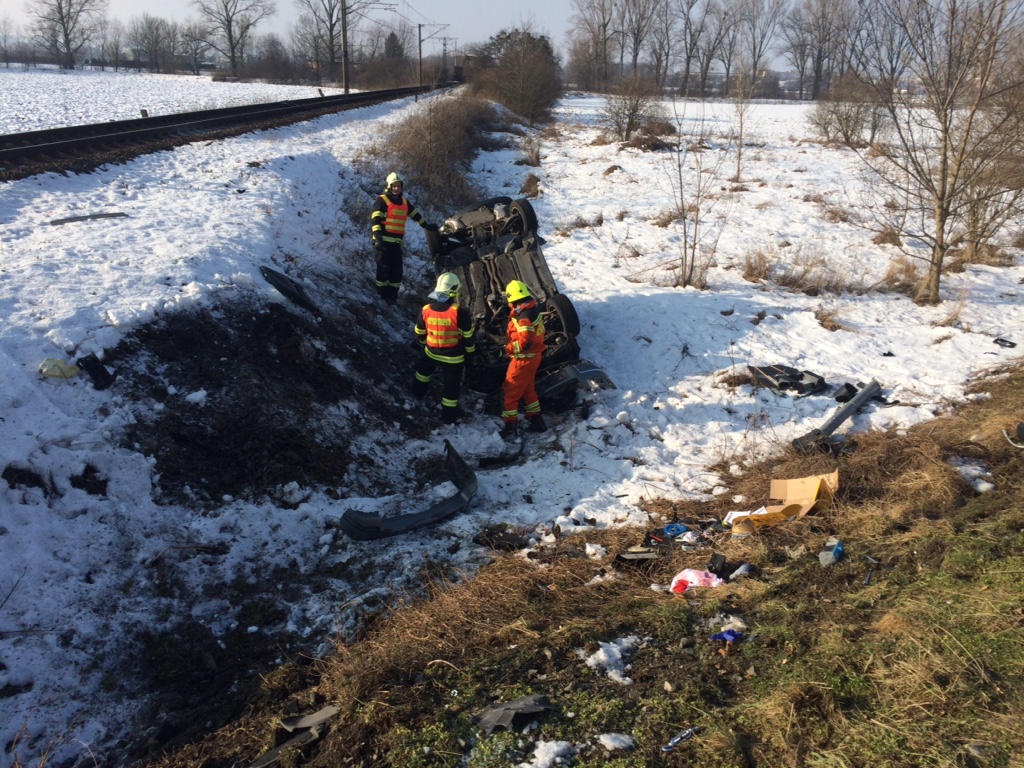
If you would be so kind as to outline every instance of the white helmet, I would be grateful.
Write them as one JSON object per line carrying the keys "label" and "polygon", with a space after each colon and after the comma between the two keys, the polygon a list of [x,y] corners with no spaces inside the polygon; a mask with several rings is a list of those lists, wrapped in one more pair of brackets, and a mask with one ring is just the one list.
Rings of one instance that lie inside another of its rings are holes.
{"label": "white helmet", "polygon": [[461,291],[461,283],[458,277],[454,273],[446,272],[439,276],[434,291],[430,297],[437,301],[443,301],[459,296]]}
{"label": "white helmet", "polygon": [[390,189],[391,186],[396,183],[400,183],[404,186],[405,181],[403,176],[396,172],[392,172],[387,176],[386,183],[386,189]]}

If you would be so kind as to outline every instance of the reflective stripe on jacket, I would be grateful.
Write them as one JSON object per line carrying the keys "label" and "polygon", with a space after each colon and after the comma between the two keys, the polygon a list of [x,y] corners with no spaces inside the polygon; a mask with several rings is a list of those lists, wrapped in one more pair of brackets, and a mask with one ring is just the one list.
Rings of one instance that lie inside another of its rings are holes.
{"label": "reflective stripe on jacket", "polygon": [[466,355],[475,353],[475,330],[468,310],[461,308],[456,301],[432,302],[422,307],[420,319],[413,330],[424,344],[424,349],[427,356],[440,362],[449,363],[463,363]]}
{"label": "reflective stripe on jacket", "polygon": [[404,195],[397,201],[391,198],[386,192],[378,197],[371,215],[371,233],[374,240],[402,244],[406,228],[406,221],[410,218],[424,227],[426,223],[421,215]]}
{"label": "reflective stripe on jacket", "polygon": [[511,307],[507,334],[507,343],[505,349],[509,357],[515,359],[529,359],[542,354],[546,348],[544,340],[545,330],[540,311],[534,299],[530,301]]}
{"label": "reflective stripe on jacket", "polygon": [[440,311],[434,310],[430,304],[424,306],[422,310],[423,321],[426,332],[426,337],[425,341],[428,348],[441,349],[456,347],[462,337],[458,327],[458,305],[453,302],[447,309]]}

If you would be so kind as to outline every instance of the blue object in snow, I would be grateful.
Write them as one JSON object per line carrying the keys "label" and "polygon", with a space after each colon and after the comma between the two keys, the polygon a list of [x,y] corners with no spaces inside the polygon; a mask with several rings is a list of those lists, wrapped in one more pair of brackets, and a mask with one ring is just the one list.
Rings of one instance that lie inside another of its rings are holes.
{"label": "blue object in snow", "polygon": [[690,530],[687,526],[677,523],[673,523],[665,526],[663,530],[666,535],[672,538],[675,538],[684,534]]}
{"label": "blue object in snow", "polygon": [[735,643],[741,639],[743,635],[743,632],[732,629],[727,629],[722,632],[712,635],[711,639],[715,641],[722,641]]}

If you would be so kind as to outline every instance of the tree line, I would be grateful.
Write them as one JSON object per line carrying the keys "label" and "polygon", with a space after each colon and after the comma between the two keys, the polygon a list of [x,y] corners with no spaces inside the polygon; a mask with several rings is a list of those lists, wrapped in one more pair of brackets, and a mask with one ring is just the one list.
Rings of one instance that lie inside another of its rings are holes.
{"label": "tree line", "polygon": [[[275,0],[192,0],[193,17],[183,23],[144,13],[124,21],[108,16],[106,0],[27,0],[28,23],[18,29],[8,16],[0,16],[0,56],[6,66],[52,64],[67,70],[87,65],[102,69],[136,69],[159,73],[193,73],[215,69],[233,77],[253,77],[285,82],[357,84],[361,88],[383,88],[415,83],[420,74],[418,29],[404,21],[388,26],[368,17],[380,4],[373,0],[292,0],[301,14],[286,34],[258,31],[276,12]],[[452,77],[454,56],[427,56],[422,63],[425,83]]]}

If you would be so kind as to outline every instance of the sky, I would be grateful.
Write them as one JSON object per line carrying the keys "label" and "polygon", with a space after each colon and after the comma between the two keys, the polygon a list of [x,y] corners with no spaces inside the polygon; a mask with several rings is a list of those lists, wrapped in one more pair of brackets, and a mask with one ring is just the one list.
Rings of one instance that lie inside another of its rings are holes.
{"label": "sky", "polygon": [[[411,26],[423,25],[424,53],[440,53],[443,38],[448,38],[448,51],[485,41],[502,29],[518,26],[527,21],[539,32],[548,34],[556,47],[561,49],[572,11],[571,0],[520,0],[514,3],[496,3],[477,0],[419,0],[415,3],[398,0],[382,4],[388,8],[371,14],[382,24],[396,26],[404,21]],[[125,21],[145,13],[179,21],[195,17],[195,7],[187,0],[109,0],[109,16]],[[291,0],[277,0],[277,13],[257,27],[260,34],[272,31],[287,36],[299,14]],[[20,25],[27,20],[23,0],[4,0],[0,5],[0,15],[7,14]]]}
{"label": "sky", "polygon": [[[428,529],[374,542],[352,542],[336,525],[347,508],[387,515],[453,494],[450,482],[424,488],[411,481],[390,497],[375,495],[373,475],[329,489],[298,488],[284,501],[228,499],[215,511],[154,501],[160,465],[117,440],[126,425],[155,416],[162,404],[129,399],[122,380],[99,392],[81,374],[67,380],[40,376],[41,363],[106,352],[158,315],[216,306],[242,295],[301,313],[259,276],[261,266],[290,270],[314,297],[346,275],[347,301],[374,306],[365,221],[348,218],[349,201],[365,193],[350,158],[386,125],[425,106],[409,100],[359,109],[280,129],[177,148],[84,175],[44,175],[0,185],[0,420],[0,467],[30,471],[49,480],[53,493],[0,478],[0,684],[9,691],[0,710],[0,744],[27,729],[16,756],[29,765],[43,746],[54,745],[50,761],[93,760],[121,736],[144,732],[145,691],[127,697],[104,690],[104,677],[119,670],[115,639],[191,617],[224,643],[238,626],[240,606],[204,596],[208,586],[286,567],[298,579],[320,577],[320,588],[301,591],[279,624],[244,628],[304,640],[327,652],[336,633],[350,637],[366,604],[416,585],[424,558],[470,574],[492,555],[471,538],[496,520],[524,528],[535,545],[596,528],[652,524],[640,505],[648,499],[707,500],[727,495],[736,511],[755,511],[769,499],[735,496],[729,486],[750,465],[824,423],[839,407],[832,396],[842,384],[877,380],[891,405],[871,404],[838,431],[909,428],[946,412],[987,369],[1019,360],[1024,347],[1024,258],[1013,248],[1010,267],[972,266],[943,278],[943,305],[922,308],[901,294],[865,289],[883,281],[895,252],[864,226],[864,167],[851,150],[821,144],[806,125],[806,104],[752,104],[746,114],[741,185],[735,184],[734,110],[729,104],[676,105],[685,132],[704,134],[707,150],[680,158],[689,184],[702,169],[715,178],[715,206],[703,222],[708,289],[672,287],[671,268],[680,256],[682,224],[660,221],[675,204],[673,152],[642,152],[600,140],[601,97],[576,94],[558,103],[556,132],[539,133],[540,167],[516,164],[523,151],[512,147],[481,154],[471,172],[491,195],[517,196],[528,172],[540,175],[540,196],[533,201],[550,271],[581,317],[581,354],[604,369],[617,388],[589,392],[590,412],[547,413],[551,432],[527,446],[525,464],[477,471],[479,490],[468,511]],[[90,120],[118,119],[156,101],[180,111],[236,102],[240,92],[202,78],[0,69],[0,102],[26,96],[50,127],[79,123],[93,92],[107,95]],[[465,420],[408,443],[351,425],[354,444],[383,470],[399,474],[425,455],[442,453],[447,438],[470,463],[501,449],[499,418],[467,394]],[[407,287],[400,307],[381,317],[383,345],[411,343],[414,311],[432,278],[423,238],[414,232],[406,250]],[[753,253],[767,254],[776,276],[788,267],[814,265],[857,289],[814,296],[743,278],[745,261]],[[827,389],[800,399],[732,383],[754,366],[785,364],[823,376]],[[106,496],[90,495],[70,482],[88,464],[108,480]],[[199,408],[214,407],[215,397],[167,384],[167,396]],[[168,598],[149,567],[156,559],[188,588]],[[574,745],[538,743],[532,766],[549,765]],[[626,684],[627,669],[582,654],[579,662]],[[648,652],[629,638],[612,638],[602,658]],[[583,574],[599,577],[616,553],[593,548]],[[303,97],[305,90],[252,86],[254,99]],[[200,542],[224,554],[189,558],[182,543]],[[965,463],[961,469],[983,490],[985,467]],[[447,215],[419,198],[416,204],[435,222]],[[0,132],[20,125],[4,110]],[[837,331],[822,327],[822,313],[839,322]],[[116,213],[55,226],[54,220]],[[15,756],[3,750],[0,768],[10,768]]]}

